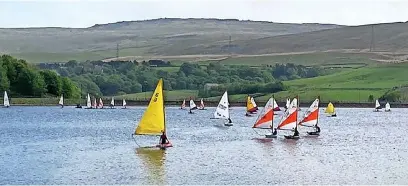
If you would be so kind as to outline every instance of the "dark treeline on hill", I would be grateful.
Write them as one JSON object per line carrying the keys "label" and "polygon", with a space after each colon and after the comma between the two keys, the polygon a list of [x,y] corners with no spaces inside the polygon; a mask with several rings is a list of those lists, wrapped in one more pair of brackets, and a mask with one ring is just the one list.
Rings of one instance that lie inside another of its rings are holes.
{"label": "dark treeline on hill", "polygon": [[[53,64],[40,64],[40,68],[54,70],[62,76],[71,78],[82,90],[83,95],[87,93],[100,96],[102,95],[106,96],[127,94],[153,90],[159,78],[164,78],[164,88],[167,90],[200,90],[200,96],[212,96],[218,94],[223,90],[228,89],[230,94],[247,93],[272,93],[286,89],[280,81],[285,80],[318,76],[324,73],[322,69],[306,67],[300,65],[288,64],[284,65],[278,64],[271,67],[253,67],[245,66],[225,65],[216,62],[204,66],[197,63],[185,63],[180,66],[179,70],[175,71],[171,63],[159,60],[151,60],[147,62],[136,62],[114,61],[110,62],[94,61],[81,62],[71,61],[67,63]],[[214,84],[218,85],[209,88],[205,86],[207,84]]]}
{"label": "dark treeline on hill", "polygon": [[80,96],[80,91],[70,79],[66,77],[62,77],[53,71],[47,70],[38,70],[36,67],[29,64],[23,60],[19,60],[7,55],[2,55],[0,58],[0,91],[8,91],[12,97],[33,97],[54,96],[58,96],[62,94],[67,98],[76,98]]}

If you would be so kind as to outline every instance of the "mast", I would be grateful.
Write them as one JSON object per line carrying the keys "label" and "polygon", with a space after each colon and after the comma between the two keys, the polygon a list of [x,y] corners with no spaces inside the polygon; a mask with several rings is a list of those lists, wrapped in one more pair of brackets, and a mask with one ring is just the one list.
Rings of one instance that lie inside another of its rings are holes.
{"label": "mast", "polygon": [[274,95],[272,95],[273,100],[272,105],[272,113],[271,126],[272,134],[273,132],[273,127],[274,113],[274,101],[275,103]]}
{"label": "mast", "polygon": [[318,99],[319,101],[317,107],[318,111],[317,112],[317,117],[316,126],[317,126],[319,121],[319,117],[320,107],[319,108],[320,102],[320,96],[319,94]]}
{"label": "mast", "polygon": [[[298,121],[297,123],[298,119],[298,111],[299,107],[297,107],[295,113],[296,111],[296,120],[295,125],[296,123],[295,128],[295,133],[297,131]],[[296,96],[297,100],[297,105],[299,105],[299,96],[298,95]]]}
{"label": "mast", "polygon": [[163,111],[164,125],[164,132],[166,135],[166,118],[165,110],[165,106],[164,102],[165,104],[164,98],[165,98],[163,89],[164,83],[163,81],[162,91],[162,95],[163,99],[162,98],[163,104]]}

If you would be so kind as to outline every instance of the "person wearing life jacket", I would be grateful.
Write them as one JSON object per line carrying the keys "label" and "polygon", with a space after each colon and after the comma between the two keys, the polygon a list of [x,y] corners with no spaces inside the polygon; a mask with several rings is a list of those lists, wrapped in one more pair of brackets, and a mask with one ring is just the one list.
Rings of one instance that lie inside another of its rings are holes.
{"label": "person wearing life jacket", "polygon": [[273,135],[277,135],[277,129],[275,127],[273,134]]}
{"label": "person wearing life jacket", "polygon": [[160,136],[160,140],[159,144],[161,145],[166,144],[170,143],[169,142],[165,133],[165,131],[162,131],[162,135]]}

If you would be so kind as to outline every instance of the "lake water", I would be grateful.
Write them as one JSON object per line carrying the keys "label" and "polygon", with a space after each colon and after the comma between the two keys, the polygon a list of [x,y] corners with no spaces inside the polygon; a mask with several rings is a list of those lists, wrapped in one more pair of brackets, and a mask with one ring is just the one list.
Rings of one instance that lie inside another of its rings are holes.
{"label": "lake water", "polygon": [[[244,117],[245,108],[232,108],[231,115],[234,125],[228,128],[222,126],[222,120],[209,120],[215,108],[190,114],[177,108],[166,108],[166,113],[168,136],[174,146],[164,151],[138,147],[131,137],[134,127],[144,111],[143,107],[133,107],[129,109],[114,109],[96,110],[76,109],[72,107],[61,109],[57,107],[11,107],[7,109],[0,109],[0,184],[408,184],[408,140],[406,136],[408,123],[408,109],[394,109],[390,112],[372,112],[372,109],[338,109],[338,118],[326,117],[322,111],[320,116],[321,135],[317,137],[307,137],[305,133],[307,129],[301,128],[301,140],[287,140],[282,137],[287,132],[280,132],[278,139],[264,140],[262,134],[266,134],[266,130],[255,130],[251,128],[256,117]],[[158,144],[158,136],[136,136],[137,143],[142,146]]]}

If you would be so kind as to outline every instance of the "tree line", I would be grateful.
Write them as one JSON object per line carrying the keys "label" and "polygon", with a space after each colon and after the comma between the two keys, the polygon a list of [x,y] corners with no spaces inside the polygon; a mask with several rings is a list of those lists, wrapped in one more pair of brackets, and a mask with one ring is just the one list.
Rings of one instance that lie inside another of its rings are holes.
{"label": "tree line", "polygon": [[[154,89],[159,78],[164,78],[164,89],[169,90],[199,90],[201,96],[210,96],[219,93],[222,89],[226,89],[230,90],[231,94],[238,93],[267,92],[276,92],[286,89],[280,81],[300,78],[313,77],[324,74],[324,70],[314,67],[313,68],[300,65],[288,64],[277,64],[273,66],[253,67],[241,65],[224,65],[218,62],[211,63],[207,65],[199,65],[199,63],[183,63],[178,70],[174,70],[175,66],[168,62],[160,60],[151,60],[142,62],[132,61],[113,61],[109,62],[95,61],[88,61],[84,62],[70,61],[66,63],[46,64],[40,64],[40,68],[55,71],[62,76],[70,78],[82,90],[82,94],[90,93],[99,96],[108,96],[151,91]],[[220,84],[220,86],[209,89],[205,89],[205,84]]]}
{"label": "tree line", "polygon": [[67,77],[62,77],[53,71],[49,70],[40,70],[36,67],[29,64],[24,60],[14,58],[8,55],[2,55],[0,58],[0,91],[8,91],[10,95],[13,95],[13,97],[35,97],[54,96],[58,96],[62,94],[67,98],[77,98],[80,96],[80,92],[77,86]]}

